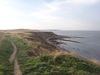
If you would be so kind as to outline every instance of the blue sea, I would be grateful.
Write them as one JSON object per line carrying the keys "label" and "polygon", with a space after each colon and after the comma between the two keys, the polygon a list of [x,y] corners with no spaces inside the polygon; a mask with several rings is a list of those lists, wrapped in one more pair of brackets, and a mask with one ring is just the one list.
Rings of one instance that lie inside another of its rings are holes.
{"label": "blue sea", "polygon": [[77,43],[68,41],[62,41],[66,43],[67,44],[61,44],[60,47],[65,48],[63,49],[69,50],[69,51],[81,56],[88,59],[94,59],[100,61],[100,31],[62,31],[58,30],[60,31],[56,30],[58,31],[52,31],[55,33],[59,35],[70,36],[74,36],[83,37],[85,38],[67,38],[67,40],[71,40],[80,42],[81,43]]}

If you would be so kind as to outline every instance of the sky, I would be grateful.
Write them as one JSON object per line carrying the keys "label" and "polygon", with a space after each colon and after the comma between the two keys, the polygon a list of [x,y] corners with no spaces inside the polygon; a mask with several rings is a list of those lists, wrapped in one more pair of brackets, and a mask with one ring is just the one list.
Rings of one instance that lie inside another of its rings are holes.
{"label": "sky", "polygon": [[100,0],[0,0],[0,29],[53,29],[70,30],[100,30]]}

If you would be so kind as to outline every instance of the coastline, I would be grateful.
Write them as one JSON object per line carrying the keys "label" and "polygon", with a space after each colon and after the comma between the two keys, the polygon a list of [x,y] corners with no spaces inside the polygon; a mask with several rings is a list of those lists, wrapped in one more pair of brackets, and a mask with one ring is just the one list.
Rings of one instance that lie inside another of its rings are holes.
{"label": "coastline", "polygon": [[59,35],[55,34],[57,35],[47,38],[46,40],[48,43],[54,45],[58,50],[60,52],[63,54],[67,54],[80,58],[78,59],[83,59],[81,60],[85,61],[98,65],[100,65],[100,62],[96,60],[89,59],[76,54],[69,51],[69,50],[62,48],[59,46],[57,45],[60,44],[66,44],[60,41],[59,43],[58,40],[67,41],[78,43],[81,43],[77,41],[67,40],[63,39],[66,38],[85,38],[83,37],[78,37],[74,36],[76,37],[65,36]]}
{"label": "coastline", "polygon": [[[100,62],[96,61],[97,60],[85,58],[81,56],[71,52],[70,51],[60,47],[60,46],[57,45],[60,44],[65,44],[65,43],[60,41],[60,42],[57,40],[68,41],[76,43],[81,43],[77,41],[69,40],[68,39],[66,40],[65,38],[86,38],[84,37],[74,36],[70,36],[58,35],[53,32],[41,31],[37,31],[23,30],[25,31],[21,30],[20,31],[18,30],[14,30],[16,31],[10,30],[12,31],[6,31],[6,33],[15,33],[13,34],[18,33],[26,33],[35,35],[31,37],[29,38],[30,39],[26,38],[27,39],[31,41],[40,40],[38,39],[42,40],[42,44],[45,40],[45,44],[46,46],[48,42],[49,44],[53,45],[49,47],[53,48],[52,47],[54,48],[55,47],[57,50],[57,51],[62,53],[63,54],[67,54],[72,55],[81,59],[85,61],[87,61],[93,63],[97,65],[100,65]],[[33,40],[33,37],[34,37],[37,36],[35,40],[35,37]],[[40,45],[39,47],[41,47]],[[21,37],[22,37],[22,36],[21,35]],[[47,42],[47,43],[46,44],[46,42]],[[52,51],[53,51],[53,50],[52,49]],[[25,39],[25,38],[24,38],[24,39]],[[53,46],[54,46],[54,47],[53,47]]]}
{"label": "coastline", "polygon": [[[18,48],[17,57],[20,69],[22,73],[22,74],[26,74],[30,75],[32,74],[37,75],[35,74],[41,75],[41,72],[44,75],[53,75],[51,74],[57,75],[61,74],[66,75],[74,75],[72,74],[79,75],[83,74],[86,75],[99,75],[100,73],[100,66],[98,66],[98,64],[93,63],[86,59],[71,52],[67,50],[60,47],[60,44],[65,44],[63,40],[68,41],[76,43],[80,43],[75,41],[69,40],[66,38],[72,38],[67,36],[62,36],[55,34],[51,32],[34,32],[28,31],[26,32],[20,32],[12,33],[14,32],[9,33],[9,32],[4,33],[6,37],[13,41],[17,48]],[[3,45],[4,47],[1,46],[2,49],[10,51],[11,50],[7,50],[13,48],[9,46],[9,48],[7,47],[9,49],[5,49],[5,46],[8,46],[8,43],[7,45],[6,42]],[[13,70],[9,71],[12,73],[13,73]],[[12,65],[12,70],[13,68],[13,63]],[[5,68],[4,71],[2,72],[5,72]],[[5,55],[4,56],[5,58]]]}

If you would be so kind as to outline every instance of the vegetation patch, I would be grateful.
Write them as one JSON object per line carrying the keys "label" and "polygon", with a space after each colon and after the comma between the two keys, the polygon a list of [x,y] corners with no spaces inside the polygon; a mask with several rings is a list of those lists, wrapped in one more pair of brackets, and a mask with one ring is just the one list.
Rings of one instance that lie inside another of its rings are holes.
{"label": "vegetation patch", "polygon": [[25,60],[23,64],[20,65],[25,68],[21,69],[23,70],[23,75],[33,75],[31,74],[36,75],[99,75],[100,73],[100,66],[97,66],[92,64],[88,62],[86,62],[78,58],[67,55],[61,55],[56,57],[52,56],[40,56],[33,58],[27,58],[29,57],[25,58],[29,60]]}
{"label": "vegetation patch", "polygon": [[8,60],[13,51],[13,47],[10,41],[6,39],[4,39],[1,44],[0,47],[0,75],[13,75],[13,68],[12,64],[10,64]]}
{"label": "vegetation patch", "polygon": [[[95,65],[89,62],[84,61],[76,57],[69,55],[62,54],[58,55],[54,54],[56,55],[52,54],[54,55],[48,55],[52,53],[50,53],[47,55],[44,54],[43,56],[42,50],[43,51],[45,52],[48,51],[49,48],[43,48],[45,47],[49,44],[45,44],[43,43],[42,45],[41,41],[36,40],[38,41],[36,42],[32,40],[32,41],[31,45],[27,45],[29,44],[24,41],[18,38],[12,38],[13,41],[16,45],[18,49],[17,55],[19,64],[22,72],[23,74],[24,75],[99,75],[100,73],[100,66]],[[43,40],[38,38],[38,39],[43,41]],[[33,55],[35,54],[36,56]],[[35,44],[37,45],[34,45]]]}

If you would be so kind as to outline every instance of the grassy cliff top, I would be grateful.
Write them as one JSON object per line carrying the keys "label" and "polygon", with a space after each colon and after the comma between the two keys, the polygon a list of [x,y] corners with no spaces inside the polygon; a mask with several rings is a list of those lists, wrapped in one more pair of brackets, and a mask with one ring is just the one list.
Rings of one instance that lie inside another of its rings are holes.
{"label": "grassy cliff top", "polygon": [[[43,32],[37,31],[23,30],[17,30],[16,32],[16,29],[13,33],[13,31],[2,31],[1,33],[2,35],[0,36],[1,42],[5,42],[0,44],[0,52],[4,52],[0,55],[2,59],[2,61],[6,61],[12,52],[12,48],[13,48],[8,40],[6,39],[8,39],[12,40],[17,47],[17,51],[18,50],[16,55],[18,59],[18,62],[20,66],[21,70],[23,74],[24,75],[99,75],[100,73],[100,66],[94,64],[88,61],[83,60],[80,58],[67,53],[63,53],[62,51],[58,51],[56,47],[53,45],[47,42],[46,39],[50,37],[57,36],[57,35],[51,32]],[[4,64],[6,65],[1,66],[1,64],[0,67],[0,71],[1,75],[5,72],[5,70],[4,66],[5,68],[8,63],[8,68],[8,69],[7,69],[9,74],[7,75],[11,75],[12,67],[10,67],[10,72],[9,70],[9,62],[8,62]],[[5,35],[6,41],[3,41],[2,39]],[[0,60],[0,64],[3,63]],[[9,54],[8,50],[11,51]],[[9,56],[7,56],[7,53],[8,53]],[[4,57],[6,60],[3,59]],[[9,45],[6,44],[8,44],[9,42]],[[3,47],[6,46],[8,47]],[[5,53],[6,55],[4,55]]]}

